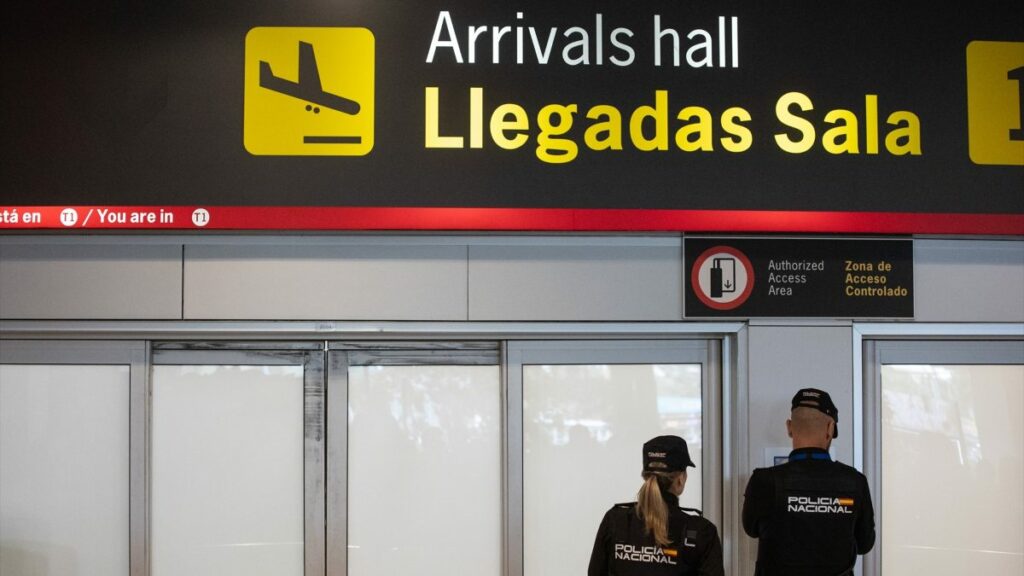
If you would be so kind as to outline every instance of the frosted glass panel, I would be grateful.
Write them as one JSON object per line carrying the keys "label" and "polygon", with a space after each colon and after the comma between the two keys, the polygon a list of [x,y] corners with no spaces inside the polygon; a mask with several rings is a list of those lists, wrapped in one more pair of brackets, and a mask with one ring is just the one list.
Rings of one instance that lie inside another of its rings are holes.
{"label": "frosted glass panel", "polygon": [[104,365],[0,365],[0,576],[46,575],[83,576],[127,575],[129,571],[129,367]]}
{"label": "frosted glass panel", "polygon": [[[687,440],[692,460],[700,466],[702,427],[701,365],[697,364],[640,364],[636,365],[529,365],[523,367],[524,407],[524,551],[525,573],[531,576],[560,576],[585,573],[596,531],[604,512],[615,503],[633,501],[641,484],[642,444],[656,435],[675,434]],[[701,508],[701,469],[691,469],[680,505]]]}
{"label": "frosted glass panel", "polygon": [[303,516],[303,370],[301,366],[205,366],[157,366],[153,367],[151,556],[153,576],[298,576],[304,573]]}
{"label": "frosted glass panel", "polygon": [[989,576],[1019,576],[1024,573],[1024,379],[1024,365],[888,365],[882,367],[882,570],[884,575],[928,574],[934,576],[961,576],[968,573]]}
{"label": "frosted glass panel", "polygon": [[498,366],[374,366],[349,368],[348,576],[393,576],[397,574],[483,576],[500,576],[502,557],[501,442],[502,432],[500,379]]}

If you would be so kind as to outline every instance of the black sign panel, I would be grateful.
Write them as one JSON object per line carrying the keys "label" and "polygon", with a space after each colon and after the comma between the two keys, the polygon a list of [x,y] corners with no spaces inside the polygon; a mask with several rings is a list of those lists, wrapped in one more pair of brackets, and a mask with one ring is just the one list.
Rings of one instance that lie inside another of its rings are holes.
{"label": "black sign panel", "polygon": [[846,318],[912,318],[914,314],[913,273],[913,244],[911,240],[760,239],[712,238],[686,238],[685,243],[687,280],[685,311],[687,317],[823,317]]}
{"label": "black sign panel", "polygon": [[970,3],[815,1],[649,1],[309,0],[126,2],[17,2],[5,8],[2,33],[3,83],[0,124],[0,205],[157,205],[604,208],[1024,214],[1024,140],[1020,135],[1020,71],[1016,62],[1024,40],[1019,3],[993,0]]}

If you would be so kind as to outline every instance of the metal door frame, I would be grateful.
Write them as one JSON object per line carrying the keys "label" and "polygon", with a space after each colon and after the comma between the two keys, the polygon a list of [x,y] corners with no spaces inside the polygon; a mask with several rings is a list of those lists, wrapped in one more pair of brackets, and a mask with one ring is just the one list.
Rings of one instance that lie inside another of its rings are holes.
{"label": "metal door frame", "polygon": [[[328,356],[327,387],[327,476],[326,529],[327,535],[326,564],[330,574],[344,576],[348,574],[348,419],[349,366],[364,366],[494,365],[500,369],[502,360],[499,342],[381,341],[338,341],[327,343]],[[499,390],[503,401],[506,396],[503,378]],[[507,439],[507,425],[502,422],[502,436]],[[505,479],[504,467],[499,475]],[[503,482],[502,490],[504,499],[505,487]]]}
{"label": "metal door frame", "polygon": [[855,464],[867,477],[876,511],[876,545],[857,568],[864,576],[881,576],[882,535],[881,516],[881,404],[881,367],[886,364],[1013,364],[1024,361],[1024,324],[941,324],[889,325],[864,324],[855,327],[854,334],[854,440]]}
{"label": "metal door frame", "polygon": [[697,363],[701,365],[702,419],[702,442],[708,449],[703,450],[702,474],[703,502],[706,517],[728,534],[733,527],[723,504],[727,475],[726,463],[730,455],[724,453],[724,428],[729,418],[723,400],[728,398],[723,357],[723,342],[715,337],[667,340],[529,341],[515,341],[507,343],[505,367],[509,401],[507,411],[508,443],[506,447],[509,482],[506,524],[506,576],[523,576],[525,569],[524,520],[523,391],[523,366],[531,364],[616,364]]}
{"label": "metal door frame", "polygon": [[[308,342],[269,343],[261,342],[158,342],[151,345],[150,366],[185,365],[274,365],[303,367],[303,474],[304,576],[325,576],[325,504],[326,492],[325,475],[326,453],[325,430],[325,412],[326,384],[324,369],[324,343]],[[152,395],[150,391],[146,417],[147,426],[152,425]],[[147,467],[147,485],[151,478],[151,470]],[[151,542],[147,525],[147,544]]]}
{"label": "metal door frame", "polygon": [[149,572],[148,524],[148,457],[148,400],[149,394],[148,343],[139,341],[66,341],[56,340],[36,341],[3,340],[0,344],[0,364],[65,365],[129,365],[129,575],[134,576],[147,576]]}

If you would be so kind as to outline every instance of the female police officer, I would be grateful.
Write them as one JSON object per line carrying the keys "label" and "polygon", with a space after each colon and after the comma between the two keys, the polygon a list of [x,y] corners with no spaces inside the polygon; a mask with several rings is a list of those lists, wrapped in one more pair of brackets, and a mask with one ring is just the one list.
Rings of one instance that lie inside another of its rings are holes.
{"label": "female police officer", "polygon": [[643,483],[637,495],[637,502],[615,505],[605,514],[598,531],[589,565],[588,576],[669,576],[684,575],[723,576],[722,548],[715,526],[701,515],[700,511],[678,507],[678,497],[682,494],[686,480],[686,467],[695,467],[690,458],[686,442],[677,436],[658,436],[643,445]]}

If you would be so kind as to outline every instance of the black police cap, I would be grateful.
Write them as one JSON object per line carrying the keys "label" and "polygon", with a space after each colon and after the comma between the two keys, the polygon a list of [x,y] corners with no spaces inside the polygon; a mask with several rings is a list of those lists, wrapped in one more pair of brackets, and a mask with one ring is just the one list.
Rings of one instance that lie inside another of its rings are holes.
{"label": "black police cap", "polygon": [[792,400],[792,410],[801,407],[807,407],[816,409],[829,416],[834,420],[836,424],[833,430],[833,438],[838,437],[838,411],[830,396],[827,392],[818,389],[810,388],[805,388],[798,391]]}
{"label": "black police cap", "polygon": [[643,468],[645,472],[674,472],[683,471],[688,467],[696,467],[690,457],[687,445],[684,439],[671,435],[665,435],[651,439],[643,445]]}

